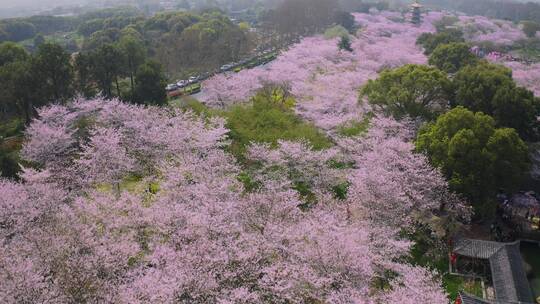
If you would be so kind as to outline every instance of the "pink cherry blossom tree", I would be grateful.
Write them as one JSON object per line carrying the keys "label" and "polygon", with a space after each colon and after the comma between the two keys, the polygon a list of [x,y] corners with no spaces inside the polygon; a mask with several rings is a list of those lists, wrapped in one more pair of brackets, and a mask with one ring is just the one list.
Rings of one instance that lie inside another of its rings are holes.
{"label": "pink cherry blossom tree", "polygon": [[340,162],[343,157],[339,153],[338,149],[329,149],[321,151],[314,151],[307,143],[279,141],[277,149],[271,149],[269,145],[265,144],[255,144],[250,147],[248,153],[249,160],[258,163],[252,173],[255,182],[263,185],[269,181],[273,181],[272,185],[279,184],[286,188],[293,188],[300,184],[309,187],[310,190],[320,195],[328,195],[333,186],[346,182],[346,171],[335,169],[335,164]]}
{"label": "pink cherry blossom tree", "polygon": [[[370,121],[368,133],[343,139],[335,131],[336,127],[350,120],[362,120],[369,107],[357,103],[357,89],[382,69],[410,63],[426,63],[426,58],[415,44],[416,37],[426,31],[434,31],[432,24],[441,14],[430,12],[421,28],[404,23],[398,13],[355,14],[363,28],[353,40],[354,53],[339,52],[334,41],[316,37],[306,38],[283,54],[273,64],[232,75],[221,75],[207,81],[204,99],[208,105],[219,107],[246,100],[267,82],[287,82],[297,99],[296,112],[326,130],[337,145],[317,152],[303,142],[279,142],[277,148],[255,143],[248,149],[247,160],[252,166],[243,168],[225,149],[229,143],[224,119],[204,118],[175,109],[137,106],[100,98],[90,100],[78,99],[64,106],[55,105],[39,110],[39,117],[28,129],[23,155],[36,169],[25,169],[21,182],[0,180],[0,281],[0,297],[8,303],[30,302],[173,303],[394,303],[412,302],[448,303],[437,273],[405,262],[413,244],[402,232],[413,232],[418,224],[429,225],[438,239],[443,239],[453,225],[470,214],[459,198],[450,192],[440,172],[430,167],[426,159],[413,151],[414,124],[376,116]],[[140,177],[138,185],[114,194],[99,186],[103,184],[119,184],[128,174]],[[259,186],[252,189],[246,189],[237,177],[246,170]],[[297,184],[307,185],[316,198],[306,207],[306,199],[298,189]],[[346,197],[339,199],[332,195],[332,187],[344,183],[348,185]]]}
{"label": "pink cherry blossom tree", "polygon": [[107,183],[111,183],[118,185],[122,177],[129,173],[134,167],[134,160],[130,158],[127,154],[126,148],[121,146],[121,135],[116,129],[97,128],[91,131],[89,144],[83,144],[81,153],[79,154],[79,158],[75,161],[76,165],[80,166],[80,171],[91,184],[96,182]]}
{"label": "pink cherry blossom tree", "polygon": [[[45,171],[26,170],[23,183],[2,181],[2,216],[0,258],[1,278],[10,283],[0,286],[0,293],[8,303],[21,301],[133,303],[234,303],[289,302],[386,303],[401,291],[433,303],[445,303],[445,296],[434,274],[417,270],[421,277],[407,276],[411,268],[402,262],[413,244],[399,234],[419,213],[434,210],[443,201],[432,192],[433,182],[422,181],[420,175],[438,176],[423,165],[422,159],[410,154],[410,147],[404,142],[403,127],[394,122],[386,121],[365,141],[352,139],[360,149],[347,145],[355,154],[340,146],[330,150],[314,151],[304,143],[281,142],[278,149],[272,150],[263,145],[253,145],[248,156],[260,165],[252,174],[264,186],[247,193],[237,178],[242,170],[223,148],[227,143],[223,121],[201,119],[188,113],[124,105],[116,101],[79,100],[65,107],[68,111],[57,108],[55,113],[70,113],[69,117],[50,115],[35,122],[36,126],[60,123],[71,145],[68,153],[52,155],[61,144],[49,146],[36,140],[41,127],[32,129],[26,149],[28,155],[44,155],[41,166]],[[114,182],[137,167],[145,183],[151,181],[160,185],[157,191],[123,191],[118,195],[96,188],[93,184]],[[78,164],[74,172],[84,173],[90,182],[82,182],[79,189],[65,187],[67,181],[54,173],[59,163]],[[309,183],[317,195],[317,203],[306,209],[299,208],[305,201],[290,185],[298,181]],[[328,194],[328,189],[335,181],[346,180],[353,184],[347,201],[339,200]],[[342,169],[332,166],[332,160],[354,159],[355,167]],[[376,170],[384,156],[391,165],[383,170]],[[377,288],[377,281],[387,281],[393,289]],[[147,161],[141,156],[151,146],[160,151],[149,151]],[[401,204],[402,208],[392,207],[384,214],[381,207]],[[385,222],[386,218],[405,217],[401,221]],[[404,180],[411,185],[399,185],[398,179]],[[382,181],[386,179],[391,182],[387,188]]]}

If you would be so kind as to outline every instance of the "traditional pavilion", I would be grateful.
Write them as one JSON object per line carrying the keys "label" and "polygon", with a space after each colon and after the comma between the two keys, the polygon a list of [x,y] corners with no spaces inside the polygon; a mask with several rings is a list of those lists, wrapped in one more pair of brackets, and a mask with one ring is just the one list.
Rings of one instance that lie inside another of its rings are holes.
{"label": "traditional pavilion", "polygon": [[422,20],[422,10],[423,6],[417,2],[419,1],[418,0],[414,0],[416,1],[411,5],[411,22],[416,25],[421,24]]}
{"label": "traditional pavilion", "polygon": [[471,267],[471,261],[476,261],[481,265],[487,265],[491,279],[495,295],[495,299],[483,299],[461,292],[455,303],[470,304],[490,303],[494,304],[527,303],[534,303],[533,296],[524,268],[519,246],[521,242],[505,243],[479,240],[465,239],[457,241],[452,252],[452,263],[454,268],[453,272],[457,272],[468,271],[467,266],[470,269],[478,269],[478,267]]}

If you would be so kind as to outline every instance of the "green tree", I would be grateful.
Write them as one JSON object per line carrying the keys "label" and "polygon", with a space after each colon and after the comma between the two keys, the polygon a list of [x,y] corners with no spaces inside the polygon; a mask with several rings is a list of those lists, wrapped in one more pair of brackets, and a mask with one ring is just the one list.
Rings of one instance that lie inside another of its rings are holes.
{"label": "green tree", "polygon": [[19,163],[19,159],[17,151],[10,151],[6,149],[1,146],[1,139],[0,141],[0,176],[10,178],[17,178],[17,174],[18,174],[20,170]]}
{"label": "green tree", "polygon": [[534,93],[525,88],[513,86],[502,86],[498,88],[493,100],[494,109],[493,116],[499,126],[512,128],[517,130],[521,137],[527,140],[534,141],[538,139],[538,128],[539,126],[537,118],[539,114],[540,99],[534,97]]}
{"label": "green tree", "polygon": [[527,139],[533,139],[536,135],[536,130],[537,124],[536,117],[538,113],[538,102],[535,98],[532,92],[517,86],[512,78],[512,71],[505,67],[484,62],[475,66],[467,66],[461,69],[455,76],[453,83],[455,94],[453,105],[461,105],[475,112],[480,111],[494,117],[499,126],[508,127],[516,129],[520,135]]}
{"label": "green tree", "polygon": [[35,48],[38,48],[47,41],[45,39],[42,34],[37,34],[34,38],[33,40],[33,44]]}
{"label": "green tree", "polygon": [[16,89],[15,84],[13,81],[13,77],[15,76],[15,70],[13,66],[15,64],[11,62],[0,66],[0,113],[1,113],[0,117],[4,117],[9,116],[16,114],[17,104],[14,95]]}
{"label": "green tree", "polygon": [[0,25],[0,42],[3,42],[8,41],[9,35],[6,31],[2,25]]}
{"label": "green tree", "polygon": [[460,70],[455,76],[453,83],[455,90],[455,101],[456,105],[461,105],[473,111],[481,111],[489,115],[493,113],[493,102],[494,97],[497,93],[497,89],[501,86],[511,87],[513,85],[512,72],[510,69],[500,65],[490,64],[485,62],[476,66],[467,66]]}
{"label": "green tree", "polygon": [[80,53],[76,55],[74,62],[75,78],[74,86],[76,91],[86,97],[90,97],[95,95],[95,90],[92,84],[92,68],[92,55],[85,53]]}
{"label": "green tree", "polygon": [[4,22],[2,26],[3,30],[7,33],[8,37],[7,37],[9,41],[17,42],[34,37],[36,33],[36,27],[32,23],[24,21],[17,19],[11,19]]}
{"label": "green tree", "polygon": [[465,42],[463,37],[463,33],[459,30],[453,29],[447,29],[443,31],[435,33],[424,33],[420,35],[416,42],[417,45],[421,45],[424,49],[424,55],[430,55],[438,46],[442,44],[457,43]]}
{"label": "green tree", "polygon": [[126,72],[130,79],[130,83],[131,93],[130,99],[133,103],[134,100],[135,84],[134,80],[137,69],[144,61],[146,56],[146,50],[143,43],[142,39],[139,33],[132,29],[127,29],[129,30],[124,31],[122,36],[118,44],[121,51],[125,59],[125,68]]}
{"label": "green tree", "polygon": [[121,31],[116,28],[107,28],[96,32],[91,35],[91,36],[84,40],[83,49],[89,51],[96,50],[106,45],[113,44],[119,41],[121,35]]}
{"label": "green tree", "polygon": [[532,21],[525,21],[523,22],[522,23],[523,27],[523,31],[527,37],[532,38],[533,38],[537,35],[536,34],[540,29],[540,24],[536,22]]}
{"label": "green tree", "polygon": [[342,36],[339,42],[338,41],[338,46],[340,50],[344,50],[349,52],[353,52],[353,50],[351,46],[350,38],[347,36]]}
{"label": "green tree", "polygon": [[29,59],[29,55],[24,48],[17,44],[12,42],[5,42],[0,44],[0,66],[17,61],[24,61]]}
{"label": "green tree", "polygon": [[[216,12],[203,14],[203,20],[193,16],[183,14],[173,15],[167,20],[162,20],[156,19],[149,22],[148,26],[169,30],[169,33],[162,35],[162,39],[156,40],[155,55],[164,65],[167,71],[175,71],[188,69],[198,71],[196,70],[207,69],[232,61],[236,61],[249,52],[250,48],[249,33],[245,32],[232,22],[226,16]],[[170,31],[167,27],[172,24]]]}
{"label": "green tree", "polygon": [[167,99],[165,88],[166,84],[166,79],[163,72],[162,66],[157,61],[147,61],[137,69],[135,80],[136,82],[136,89],[135,94],[137,103],[163,105],[166,103]]}
{"label": "green tree", "polygon": [[33,71],[39,78],[43,89],[42,94],[44,100],[55,102],[61,102],[66,100],[72,96],[73,69],[70,62],[70,56],[60,45],[52,43],[43,43],[38,49],[38,51],[33,60]]}
{"label": "green tree", "polygon": [[361,90],[361,98],[366,96],[370,104],[380,108],[385,112],[399,119],[405,116],[410,116],[414,118],[419,117],[426,119],[431,119],[436,118],[437,114],[446,110],[449,98],[448,93],[450,86],[450,82],[445,73],[434,67],[422,65],[406,65],[396,69],[383,71],[376,80],[370,80]]}
{"label": "green tree", "polygon": [[340,11],[336,11],[334,16],[334,20],[336,24],[341,26],[351,33],[355,32],[356,26],[356,21],[354,17],[350,12]]}
{"label": "green tree", "polygon": [[35,115],[35,107],[46,104],[48,101],[43,98],[44,84],[41,80],[40,76],[34,72],[33,66],[31,61],[15,61],[0,67],[0,90],[3,94],[0,94],[0,104],[11,112],[16,109],[24,119],[25,123],[29,124],[31,120]]}
{"label": "green tree", "polygon": [[91,59],[91,69],[92,77],[96,82],[99,90],[108,97],[113,97],[113,82],[116,86],[117,96],[121,95],[118,79],[122,73],[123,63],[123,58],[122,54],[118,48],[111,44],[105,44],[97,49],[97,50],[90,53]]}
{"label": "green tree", "polygon": [[77,30],[78,33],[86,37],[87,37],[98,31],[103,29],[104,25],[104,19],[92,19],[80,24]]}
{"label": "green tree", "polygon": [[8,42],[0,44],[0,93],[0,110],[5,114],[22,116],[27,125],[35,114],[34,107],[45,104],[48,100],[44,90],[46,83],[34,67],[34,59],[21,47],[11,42]]}
{"label": "green tree", "polygon": [[478,212],[491,212],[493,205],[489,204],[499,189],[504,189],[510,192],[518,190],[522,179],[528,171],[529,167],[528,148],[514,129],[506,128],[496,128],[493,118],[480,112],[474,113],[462,107],[458,107],[437,118],[436,122],[428,125],[420,130],[416,144],[417,150],[426,154],[433,165],[441,169],[448,179],[451,188],[469,199]]}
{"label": "green tree", "polygon": [[343,37],[349,37],[349,32],[343,27],[339,25],[336,25],[326,30],[324,34],[325,39],[333,39]]}
{"label": "green tree", "polygon": [[442,44],[436,47],[429,57],[429,64],[435,66],[440,69],[446,72],[451,74],[455,73],[465,66],[469,65],[473,65],[478,63],[478,59],[475,55],[470,52],[469,46],[465,43],[451,43],[449,44]]}

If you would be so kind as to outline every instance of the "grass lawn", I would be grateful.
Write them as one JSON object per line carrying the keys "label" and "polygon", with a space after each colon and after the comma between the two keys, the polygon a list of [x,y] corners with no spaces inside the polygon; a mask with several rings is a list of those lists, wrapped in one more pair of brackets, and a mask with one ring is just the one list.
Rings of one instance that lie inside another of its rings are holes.
{"label": "grass lawn", "polygon": [[448,294],[450,299],[453,300],[457,297],[459,291],[464,291],[468,293],[476,296],[482,298],[483,295],[481,281],[478,279],[473,280],[473,279],[461,277],[461,276],[452,275],[447,273],[443,277],[443,286]]}
{"label": "grass lawn", "polygon": [[350,121],[340,126],[339,125],[338,132],[339,134],[345,137],[354,137],[368,132],[370,124],[372,117],[373,116],[368,114],[360,121]]}
{"label": "grass lawn", "polygon": [[[132,193],[143,193],[148,192],[157,193],[159,190],[159,182],[143,182],[143,180],[140,176],[130,175],[123,178],[119,185],[121,191],[126,191]],[[97,186],[97,190],[102,191],[100,192],[110,193],[114,191],[116,186],[112,184],[109,183],[105,184],[101,184]]]}

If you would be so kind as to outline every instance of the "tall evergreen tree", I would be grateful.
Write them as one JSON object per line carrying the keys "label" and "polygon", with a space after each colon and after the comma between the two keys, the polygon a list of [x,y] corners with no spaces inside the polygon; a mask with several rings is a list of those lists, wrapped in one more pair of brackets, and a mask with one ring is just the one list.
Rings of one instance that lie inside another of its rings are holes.
{"label": "tall evergreen tree", "polygon": [[52,43],[43,43],[38,49],[38,51],[33,60],[33,71],[40,81],[38,85],[42,87],[42,91],[41,93],[44,99],[51,102],[63,102],[72,97],[73,93],[72,87],[73,75],[73,69],[70,62],[70,56],[60,45]]}
{"label": "tall evergreen tree", "polygon": [[118,79],[122,72],[123,63],[122,60],[122,54],[118,48],[111,44],[105,44],[92,53],[92,75],[98,86],[98,88],[106,97],[113,97],[113,82],[116,86],[117,95],[120,96],[121,92],[119,86]]}
{"label": "tall evergreen tree", "polygon": [[134,30],[128,29],[121,38],[118,44],[121,51],[125,59],[125,71],[130,79],[130,84],[131,92],[129,97],[132,102],[134,101],[135,89],[135,82],[134,78],[138,68],[144,61],[146,56],[146,51],[139,33]]}
{"label": "tall evergreen tree", "polygon": [[338,44],[339,49],[341,50],[345,50],[349,52],[352,52],[353,50],[351,46],[350,38],[347,36],[342,36]]}
{"label": "tall evergreen tree", "polygon": [[157,61],[147,61],[137,69],[136,78],[136,91],[135,89],[136,102],[140,103],[149,104],[162,105],[166,103],[166,91],[165,93],[166,80],[164,76],[162,67]]}

